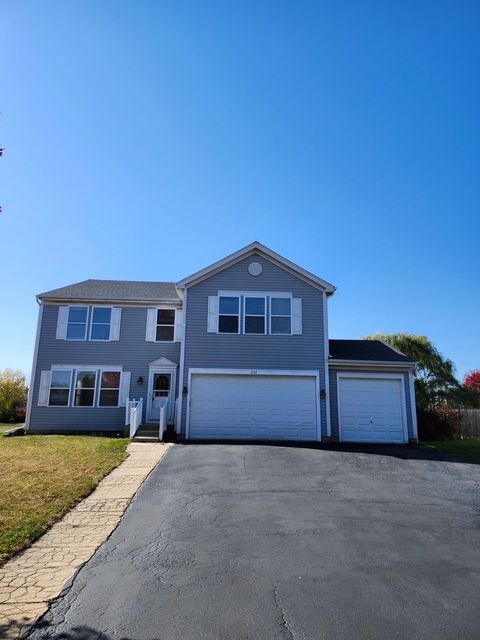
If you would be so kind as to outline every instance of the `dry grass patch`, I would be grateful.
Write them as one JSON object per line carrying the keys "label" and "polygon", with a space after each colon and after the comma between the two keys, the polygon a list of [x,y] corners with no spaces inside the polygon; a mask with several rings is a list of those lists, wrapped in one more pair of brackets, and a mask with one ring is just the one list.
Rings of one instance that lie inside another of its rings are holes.
{"label": "dry grass patch", "polygon": [[28,545],[77,502],[90,493],[100,480],[126,457],[127,439],[86,436],[44,436],[0,437],[0,564],[16,551]]}

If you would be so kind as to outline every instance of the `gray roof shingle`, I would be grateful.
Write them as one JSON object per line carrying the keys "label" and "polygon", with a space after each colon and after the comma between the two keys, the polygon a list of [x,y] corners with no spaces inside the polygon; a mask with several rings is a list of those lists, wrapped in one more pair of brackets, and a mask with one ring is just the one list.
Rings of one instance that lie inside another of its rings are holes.
{"label": "gray roof shingle", "polygon": [[345,340],[329,339],[329,352],[330,359],[347,360],[398,362],[404,362],[409,363],[413,362],[409,357],[397,351],[385,343],[379,340]]}
{"label": "gray roof shingle", "polygon": [[175,283],[169,282],[125,281],[88,279],[84,281],[42,293],[36,296],[40,299],[100,301],[104,300],[113,301],[133,301],[137,302],[150,301],[159,301],[176,302],[180,300]]}

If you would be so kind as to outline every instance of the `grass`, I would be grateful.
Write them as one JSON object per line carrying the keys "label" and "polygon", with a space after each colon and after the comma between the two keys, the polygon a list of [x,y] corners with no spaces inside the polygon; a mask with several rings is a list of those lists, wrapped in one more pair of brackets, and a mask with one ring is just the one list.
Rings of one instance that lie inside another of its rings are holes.
{"label": "grass", "polygon": [[[39,436],[0,437],[0,564],[17,551],[27,546],[81,499],[90,493],[100,480],[126,457],[127,439],[87,436]],[[2,430],[6,430],[11,426],[1,425]]]}
{"label": "grass", "polygon": [[1,423],[0,421],[0,435],[13,428],[19,427],[23,425],[22,424],[8,423]]}
{"label": "grass", "polygon": [[474,462],[480,463],[480,438],[467,438],[469,439],[432,442],[424,443],[433,447],[439,451],[457,456],[462,457]]}

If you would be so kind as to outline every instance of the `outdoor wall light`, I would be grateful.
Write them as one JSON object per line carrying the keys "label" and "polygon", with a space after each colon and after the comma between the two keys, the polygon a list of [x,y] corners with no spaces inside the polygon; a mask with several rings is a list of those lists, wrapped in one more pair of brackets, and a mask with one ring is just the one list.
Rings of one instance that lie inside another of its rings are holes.
{"label": "outdoor wall light", "polygon": [[326,391],[325,389],[321,389],[320,393],[320,397],[325,398],[326,396]]}
{"label": "outdoor wall light", "polygon": [[139,376],[137,380],[137,385],[141,386],[142,384],[143,386],[143,377],[141,376]]}
{"label": "outdoor wall light", "polygon": [[184,394],[188,393],[188,388],[186,384],[183,388],[183,392]]}

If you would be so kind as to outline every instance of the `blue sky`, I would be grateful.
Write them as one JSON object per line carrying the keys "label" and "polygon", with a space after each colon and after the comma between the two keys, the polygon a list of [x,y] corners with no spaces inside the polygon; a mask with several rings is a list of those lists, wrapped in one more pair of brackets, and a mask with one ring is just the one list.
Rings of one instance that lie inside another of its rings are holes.
{"label": "blue sky", "polygon": [[330,337],[355,338],[377,331],[425,333],[457,366],[458,374],[480,366],[479,314],[479,120],[480,6],[474,2],[216,2],[116,2],[3,2],[0,6],[0,144],[6,151],[0,162],[0,240],[1,262],[0,366],[30,370],[37,313],[35,293],[89,278],[177,280],[256,239],[339,287],[330,305]]}

